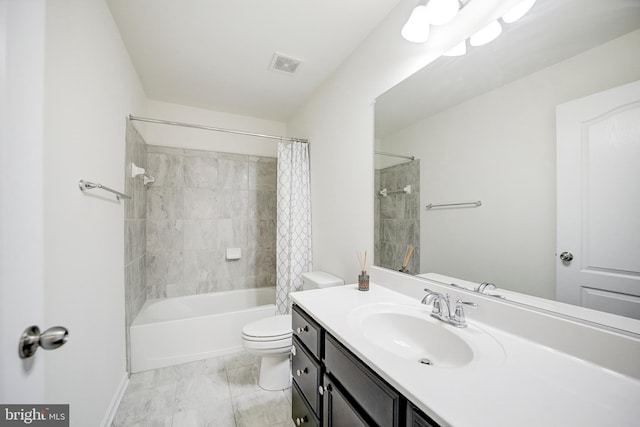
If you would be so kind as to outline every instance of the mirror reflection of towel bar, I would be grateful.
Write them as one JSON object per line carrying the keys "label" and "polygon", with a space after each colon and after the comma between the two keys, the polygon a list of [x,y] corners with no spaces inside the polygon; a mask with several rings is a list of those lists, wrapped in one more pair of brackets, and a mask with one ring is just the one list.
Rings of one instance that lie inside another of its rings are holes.
{"label": "mirror reflection of towel bar", "polygon": [[444,204],[430,204],[426,205],[426,209],[429,209],[437,207],[461,206],[478,207],[482,205],[482,201],[477,201],[473,202],[454,203]]}

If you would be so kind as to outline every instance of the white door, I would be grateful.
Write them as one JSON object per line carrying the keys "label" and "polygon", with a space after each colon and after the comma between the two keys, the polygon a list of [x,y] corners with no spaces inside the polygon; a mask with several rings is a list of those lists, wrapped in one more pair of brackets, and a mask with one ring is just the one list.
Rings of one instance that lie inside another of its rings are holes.
{"label": "white door", "polygon": [[557,251],[556,283],[558,300],[595,309],[640,319],[640,81],[638,81],[557,106],[556,112],[557,126]]}
{"label": "white door", "polygon": [[24,329],[32,325],[45,329],[51,325],[44,325],[43,230],[43,186],[42,171],[43,131],[44,17],[45,1],[15,2],[8,0],[0,0],[0,247],[0,404],[33,404],[44,403],[44,351],[40,350],[33,358],[21,359],[18,354],[19,338]]}

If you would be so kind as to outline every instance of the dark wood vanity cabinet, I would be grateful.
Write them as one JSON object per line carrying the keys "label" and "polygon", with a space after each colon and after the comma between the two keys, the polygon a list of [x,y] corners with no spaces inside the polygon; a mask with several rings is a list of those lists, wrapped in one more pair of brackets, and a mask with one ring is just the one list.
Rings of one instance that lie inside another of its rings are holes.
{"label": "dark wood vanity cabinet", "polygon": [[323,368],[321,362],[323,351],[323,330],[313,319],[294,304],[292,312],[292,327],[293,331],[292,346],[292,418],[296,425],[302,425],[321,426],[320,419],[322,412],[322,396],[319,392],[319,387],[322,383]]}
{"label": "dark wood vanity cabinet", "polygon": [[346,427],[369,426],[392,427],[439,427],[435,423],[374,372],[300,308],[294,304],[292,314],[293,337],[292,362],[292,420],[298,425],[308,425],[328,427]]}
{"label": "dark wood vanity cabinet", "polygon": [[407,410],[406,427],[437,427],[439,426],[421,411],[408,401]]}

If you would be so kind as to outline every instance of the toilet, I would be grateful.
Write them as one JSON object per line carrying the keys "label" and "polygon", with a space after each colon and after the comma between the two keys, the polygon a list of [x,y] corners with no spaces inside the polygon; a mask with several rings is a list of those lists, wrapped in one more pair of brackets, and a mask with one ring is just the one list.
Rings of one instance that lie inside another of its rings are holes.
{"label": "toilet", "polygon": [[[265,390],[282,390],[291,387],[290,354],[292,343],[292,322],[291,315],[276,315],[267,318],[252,322],[244,326],[242,330],[242,340],[243,346],[247,352],[261,356],[261,361],[258,385]],[[343,280],[326,272],[315,271],[302,274],[303,280],[303,290],[325,288],[344,284]]]}

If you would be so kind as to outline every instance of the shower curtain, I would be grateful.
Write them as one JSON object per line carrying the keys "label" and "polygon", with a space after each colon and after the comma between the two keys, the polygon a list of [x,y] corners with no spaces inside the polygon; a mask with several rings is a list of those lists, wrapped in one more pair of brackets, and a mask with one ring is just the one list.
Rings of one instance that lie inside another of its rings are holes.
{"label": "shower curtain", "polygon": [[280,141],[278,145],[277,178],[277,274],[276,301],[278,314],[286,314],[290,312],[289,293],[302,289],[302,273],[310,271],[312,267],[311,220],[309,164],[309,157],[308,144],[299,141],[287,142]]}

